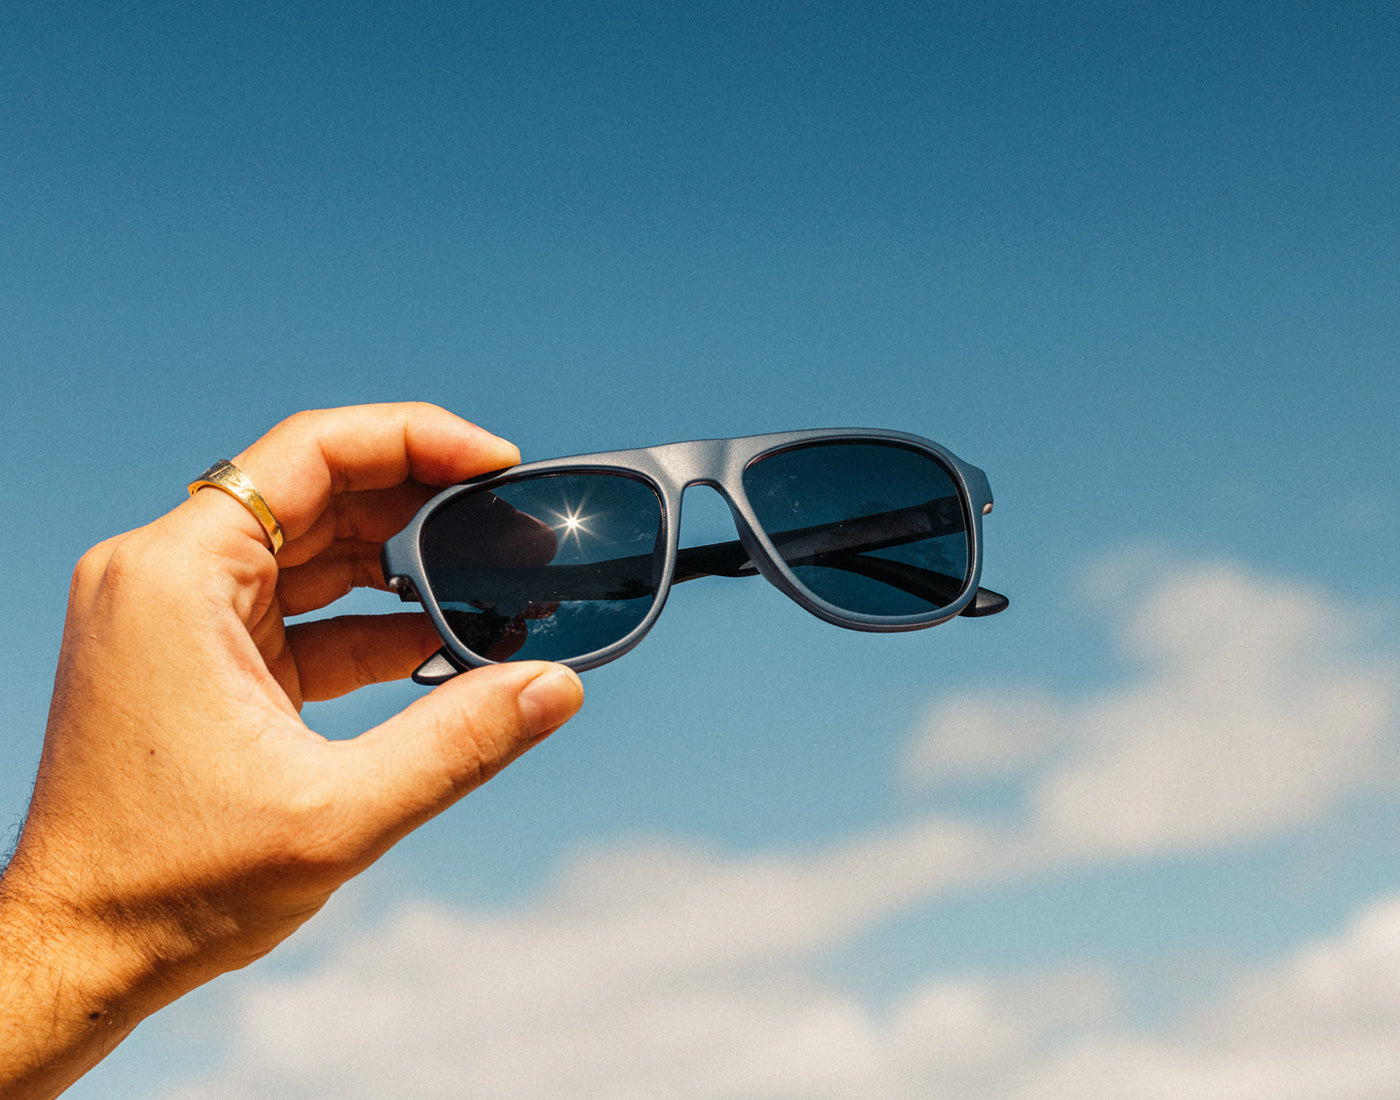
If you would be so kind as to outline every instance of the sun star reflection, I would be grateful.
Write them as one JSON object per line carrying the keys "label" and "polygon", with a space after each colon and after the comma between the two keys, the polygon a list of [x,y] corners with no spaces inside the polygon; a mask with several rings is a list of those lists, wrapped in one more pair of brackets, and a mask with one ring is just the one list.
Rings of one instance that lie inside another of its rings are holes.
{"label": "sun star reflection", "polygon": [[592,533],[587,524],[591,516],[581,514],[581,507],[566,506],[565,511],[553,513],[560,523],[554,525],[561,533],[563,541],[567,542],[571,537],[576,545],[581,547],[581,536]]}

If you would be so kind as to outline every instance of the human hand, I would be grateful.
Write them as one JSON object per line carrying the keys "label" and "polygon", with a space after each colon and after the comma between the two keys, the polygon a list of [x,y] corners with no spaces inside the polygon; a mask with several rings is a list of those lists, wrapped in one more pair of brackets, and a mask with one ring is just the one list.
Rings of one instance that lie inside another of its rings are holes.
{"label": "human hand", "polygon": [[447,807],[571,717],[583,698],[577,677],[562,667],[530,662],[497,665],[454,678],[374,729],[350,741],[327,741],[298,716],[303,701],[335,697],[372,682],[402,678],[439,644],[424,615],[352,616],[287,626],[283,618],[325,606],[357,585],[379,585],[378,548],[437,487],[519,461],[515,447],[431,405],[387,405],[304,413],[288,419],[235,458],[281,522],[287,542],[274,560],[259,522],[236,500],[219,491],[202,491],[153,523],[89,551],[75,571],[50,719],[33,800],[14,858],[0,882],[0,1092],[7,1097],[53,1096],[97,1061],[144,1017],[210,978],[264,955],[321,907],[333,891],[417,825]]}

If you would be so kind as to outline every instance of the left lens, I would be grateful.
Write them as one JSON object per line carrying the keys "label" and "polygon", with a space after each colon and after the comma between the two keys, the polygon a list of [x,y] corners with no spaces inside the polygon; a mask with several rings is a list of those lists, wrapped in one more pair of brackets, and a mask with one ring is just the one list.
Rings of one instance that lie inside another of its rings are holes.
{"label": "left lens", "polygon": [[841,611],[881,618],[928,615],[955,602],[968,586],[971,554],[968,520],[953,475],[938,458],[922,450],[896,444],[826,441],[775,452],[753,461],[742,475],[745,494],[763,529],[799,583],[812,594]]}
{"label": "left lens", "polygon": [[544,474],[508,482],[493,489],[461,493],[433,513],[424,524],[420,546],[429,586],[454,635],[469,650],[493,662],[509,659],[567,660],[601,650],[629,635],[645,618],[655,600],[664,562],[661,500],[648,484],[627,476],[602,473]]}

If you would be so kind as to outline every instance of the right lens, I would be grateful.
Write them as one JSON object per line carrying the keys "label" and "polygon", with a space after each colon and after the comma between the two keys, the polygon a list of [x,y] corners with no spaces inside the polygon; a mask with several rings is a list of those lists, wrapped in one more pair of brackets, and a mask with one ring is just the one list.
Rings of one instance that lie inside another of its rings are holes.
{"label": "right lens", "polygon": [[455,636],[469,650],[489,660],[523,659],[562,660],[598,651],[624,638],[644,620],[655,599],[664,563],[661,501],[649,484],[627,476],[604,473],[563,473],[521,478],[491,489],[462,493],[434,512],[424,524],[419,545],[430,587]]}
{"label": "right lens", "polygon": [[901,444],[831,440],[778,451],[754,460],[743,473],[744,492],[766,534],[799,583],[815,596],[842,611],[880,618],[929,615],[955,602],[970,584],[969,525],[954,476],[935,455]]}

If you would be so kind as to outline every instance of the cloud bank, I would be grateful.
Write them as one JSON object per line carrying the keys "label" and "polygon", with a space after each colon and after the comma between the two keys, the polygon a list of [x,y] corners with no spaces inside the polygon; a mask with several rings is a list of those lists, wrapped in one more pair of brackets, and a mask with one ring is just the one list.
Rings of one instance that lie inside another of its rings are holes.
{"label": "cloud bank", "polygon": [[1008,1097],[1029,1100],[1076,1097],[1358,1098],[1400,1095],[1400,897],[1377,900],[1342,932],[1237,978],[1214,1003],[1147,1033],[1132,1023],[1119,975],[1080,964],[1050,973],[917,975],[895,1003],[876,1006],[832,980],[822,962],[859,934],[975,886],[1250,842],[1309,824],[1395,775],[1398,663],[1366,652],[1361,621],[1322,594],[1223,565],[1136,561],[1105,566],[1098,587],[1116,587],[1114,640],[1127,671],[1114,686],[1074,700],[1020,687],[941,700],[909,742],[905,778],[932,785],[1011,776],[1023,785],[1022,811],[998,822],[920,818],[813,852],[773,851],[738,859],[665,839],[625,842],[578,856],[543,893],[514,908],[475,910],[416,900],[344,936],[319,964],[294,975],[259,969],[230,978],[223,1064],[164,1100],[471,1096],[553,1098]]}
{"label": "cloud bank", "polygon": [[1323,593],[1265,580],[1227,564],[1167,564],[1148,558],[1101,566],[1096,587],[1130,608],[1117,630],[1118,651],[1138,671],[1120,686],[1075,701],[1026,690],[952,698],[935,705],[905,759],[906,777],[926,783],[1035,769],[1027,782],[1031,824],[1037,833],[1082,858],[1097,853],[1158,854],[1257,839],[1316,820],[1360,789],[1393,782],[1397,761],[1394,734],[1398,685],[1396,663],[1360,651],[1361,624]]}

